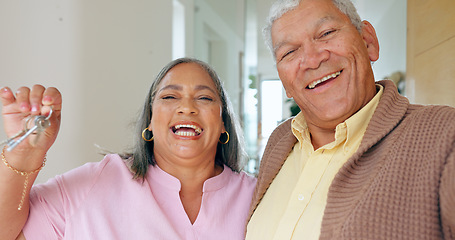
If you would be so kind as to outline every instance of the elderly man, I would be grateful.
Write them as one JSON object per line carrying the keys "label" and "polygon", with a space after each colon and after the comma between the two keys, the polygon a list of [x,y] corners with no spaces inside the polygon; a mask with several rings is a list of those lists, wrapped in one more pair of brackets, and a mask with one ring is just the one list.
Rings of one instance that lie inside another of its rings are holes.
{"label": "elderly man", "polygon": [[423,106],[411,104],[406,98],[399,95],[395,86],[391,81],[375,82],[371,63],[379,58],[379,43],[373,26],[368,21],[361,21],[352,3],[348,0],[282,0],[276,2],[271,8],[268,26],[264,30],[265,36],[276,62],[278,72],[288,97],[292,97],[301,109],[301,113],[280,125],[271,136],[263,156],[246,236],[247,240],[288,239],[455,239],[455,109],[447,106]]}

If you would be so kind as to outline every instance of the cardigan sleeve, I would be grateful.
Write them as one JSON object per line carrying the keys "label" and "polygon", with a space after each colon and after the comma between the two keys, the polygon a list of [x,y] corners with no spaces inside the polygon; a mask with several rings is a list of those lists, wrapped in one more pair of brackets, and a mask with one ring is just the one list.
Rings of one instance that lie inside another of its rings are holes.
{"label": "cardigan sleeve", "polygon": [[440,196],[440,200],[441,218],[443,231],[444,235],[444,239],[455,239],[455,139],[453,139],[451,151],[449,152],[447,160],[442,173],[440,190],[439,194]]}

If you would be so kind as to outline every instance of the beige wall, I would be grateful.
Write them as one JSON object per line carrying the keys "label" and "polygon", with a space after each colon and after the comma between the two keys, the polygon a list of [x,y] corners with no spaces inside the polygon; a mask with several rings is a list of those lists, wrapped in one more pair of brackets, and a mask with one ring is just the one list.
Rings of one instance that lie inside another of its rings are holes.
{"label": "beige wall", "polygon": [[406,94],[412,102],[424,104],[443,104],[455,106],[455,5],[455,1],[451,0],[408,0],[408,24],[407,47],[407,67]]}
{"label": "beige wall", "polygon": [[[133,121],[144,100],[151,82],[161,67],[171,60],[172,48],[171,43],[172,1],[153,0],[149,1],[133,1],[87,0],[69,1],[48,0],[44,1],[3,1],[0,8],[0,27],[2,31],[0,39],[0,85],[16,89],[23,85],[30,86],[36,83],[58,87],[63,95],[62,126],[57,140],[48,153],[48,163],[39,176],[38,182],[42,182],[51,177],[90,161],[98,161],[102,158],[94,144],[98,144],[114,151],[121,151],[130,144],[133,132],[129,125]],[[0,130],[1,141],[6,137],[4,131]],[[3,130],[3,123],[0,118],[0,125]]]}

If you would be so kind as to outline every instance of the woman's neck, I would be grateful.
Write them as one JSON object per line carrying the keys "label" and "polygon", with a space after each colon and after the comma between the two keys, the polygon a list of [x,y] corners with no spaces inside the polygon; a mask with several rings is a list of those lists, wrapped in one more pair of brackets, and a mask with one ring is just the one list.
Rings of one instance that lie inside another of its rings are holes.
{"label": "woman's neck", "polygon": [[216,165],[214,161],[192,165],[188,165],[184,166],[171,163],[168,161],[161,161],[157,159],[157,165],[164,171],[177,178],[181,184],[181,188],[179,193],[182,204],[189,219],[192,225],[197,218],[200,208],[202,200],[203,187],[206,180],[220,174],[223,170],[222,166]]}

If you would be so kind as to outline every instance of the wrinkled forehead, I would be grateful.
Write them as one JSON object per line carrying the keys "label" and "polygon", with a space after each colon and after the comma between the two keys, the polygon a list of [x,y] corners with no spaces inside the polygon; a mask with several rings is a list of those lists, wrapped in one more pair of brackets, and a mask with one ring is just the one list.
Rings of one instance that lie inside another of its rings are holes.
{"label": "wrinkled forehead", "polygon": [[268,22],[272,25],[274,21],[278,19],[284,14],[296,8],[299,6],[300,0],[288,0],[286,1],[277,1],[271,6],[268,18]]}

